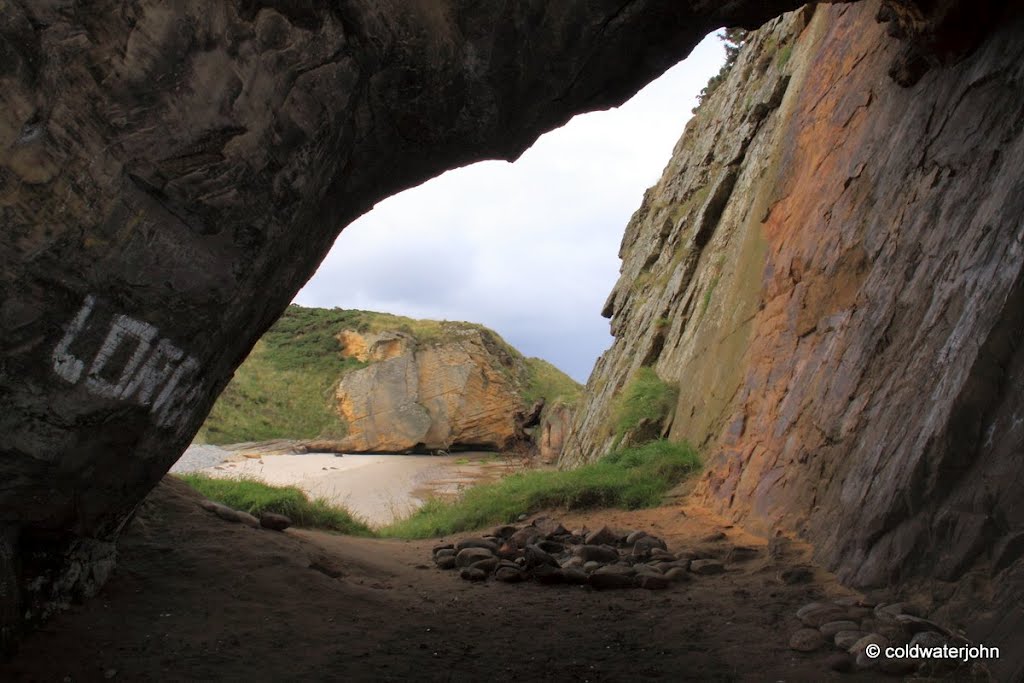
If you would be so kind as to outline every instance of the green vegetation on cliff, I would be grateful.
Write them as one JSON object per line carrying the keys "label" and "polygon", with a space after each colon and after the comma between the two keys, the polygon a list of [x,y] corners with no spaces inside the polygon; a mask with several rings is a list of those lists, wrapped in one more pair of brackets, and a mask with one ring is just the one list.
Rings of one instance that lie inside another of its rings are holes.
{"label": "green vegetation on cliff", "polygon": [[520,515],[553,508],[576,509],[611,507],[632,509],[657,506],[667,491],[699,469],[700,461],[696,451],[686,444],[659,440],[636,447],[614,451],[595,463],[564,471],[533,471],[512,475],[496,483],[469,488],[455,503],[433,499],[414,514],[381,530],[383,536],[405,538],[426,538],[482,528],[488,525],[512,522]]}
{"label": "green vegetation on cliff", "polygon": [[528,384],[523,393],[524,402],[529,405],[542,398],[546,401],[547,406],[560,405],[575,406],[582,393],[582,387],[559,369],[543,359],[531,357],[525,359],[528,373]]}
{"label": "green vegetation on cliff", "polygon": [[336,336],[341,329],[358,324],[361,312],[305,308],[291,306],[258,343],[222,393],[196,438],[199,442],[222,444],[285,438],[313,438],[323,435],[342,435],[345,428],[331,406],[331,397],[338,378],[346,372],[365,365],[357,360],[343,356]]}
{"label": "green vegetation on cliff", "polygon": [[618,397],[613,408],[615,441],[615,448],[629,432],[636,430],[646,423],[653,427],[661,427],[674,408],[678,394],[678,387],[663,381],[651,367],[641,367],[632,376]]}
{"label": "green vegetation on cliff", "polygon": [[196,438],[201,443],[224,444],[285,438],[293,439],[340,438],[348,431],[335,406],[335,393],[339,380],[347,373],[366,366],[365,362],[344,355],[339,335],[344,329],[364,333],[398,332],[407,335],[418,345],[432,345],[453,342],[467,332],[481,333],[485,342],[502,361],[502,371],[512,373],[511,367],[525,367],[519,384],[525,406],[539,399],[573,405],[580,394],[581,386],[548,362],[535,358],[526,358],[494,332],[478,323],[420,320],[383,313],[353,310],[308,308],[292,305],[263,336],[222,393]]}

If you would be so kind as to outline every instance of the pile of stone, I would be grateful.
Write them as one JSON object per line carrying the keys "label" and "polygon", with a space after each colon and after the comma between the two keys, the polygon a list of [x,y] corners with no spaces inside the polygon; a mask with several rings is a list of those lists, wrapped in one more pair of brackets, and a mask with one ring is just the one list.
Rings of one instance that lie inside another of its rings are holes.
{"label": "pile of stone", "polygon": [[790,648],[802,652],[814,652],[829,647],[840,650],[828,658],[829,669],[842,672],[873,670],[896,675],[906,675],[916,672],[927,676],[946,675],[962,663],[955,660],[929,659],[917,659],[910,657],[891,658],[886,656],[887,648],[904,646],[926,648],[955,647],[965,645],[967,641],[942,626],[925,618],[920,608],[908,602],[885,602],[859,597],[849,597],[826,602],[812,602],[799,609],[796,615],[804,627],[793,633],[789,643]]}
{"label": "pile of stone", "polygon": [[262,528],[277,531],[283,531],[292,525],[292,521],[288,516],[267,512],[261,513],[259,519],[247,512],[233,509],[223,504],[208,500],[202,500],[198,502],[199,507],[212,513],[226,521],[243,524],[252,528]]}
{"label": "pile of stone", "polygon": [[588,585],[596,589],[641,588],[651,590],[665,589],[677,582],[688,581],[693,574],[716,574],[725,571],[722,562],[690,551],[670,552],[663,540],[643,531],[616,532],[604,526],[594,531],[579,530],[569,531],[556,521],[542,517],[525,526],[503,525],[487,536],[463,538],[457,542],[437,546],[433,550],[434,563],[441,569],[459,570],[461,578],[470,581],[484,581],[491,577],[499,581],[512,583],[532,580],[544,584],[565,584]]}

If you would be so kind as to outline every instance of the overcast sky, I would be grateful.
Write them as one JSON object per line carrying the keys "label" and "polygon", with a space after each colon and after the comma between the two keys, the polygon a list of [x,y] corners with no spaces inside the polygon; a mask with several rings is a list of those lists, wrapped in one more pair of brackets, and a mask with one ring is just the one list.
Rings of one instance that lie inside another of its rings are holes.
{"label": "overcast sky", "polygon": [[299,293],[294,302],[304,306],[353,308],[388,312],[412,317],[480,322],[493,329],[526,355],[547,359],[582,383],[587,380],[595,360],[611,344],[608,321],[599,314],[619,272],[618,250],[627,221],[640,204],[645,190],[657,181],[704,85],[725,59],[719,39],[709,35],[689,56],[618,109],[579,115],[562,128],[545,135],[514,164],[492,160],[457,169],[386,200],[344,230],[315,275]]}

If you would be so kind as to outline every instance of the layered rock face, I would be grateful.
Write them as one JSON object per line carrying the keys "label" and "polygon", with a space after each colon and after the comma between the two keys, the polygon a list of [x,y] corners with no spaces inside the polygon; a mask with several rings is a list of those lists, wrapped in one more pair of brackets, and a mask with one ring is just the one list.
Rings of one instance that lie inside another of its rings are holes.
{"label": "layered rock face", "polygon": [[[627,229],[621,250],[622,276],[606,303],[616,340],[593,371],[564,464],[593,459],[609,448],[608,419],[613,398],[639,366],[650,366],[681,389],[669,437],[690,440],[706,452],[706,470],[697,495],[755,529],[797,531],[813,542],[820,557],[854,585],[874,585],[924,576],[950,582],[979,567],[992,572],[1004,599],[1022,595],[1024,512],[1019,483],[1024,475],[1024,353],[1020,344],[1024,305],[1024,23],[1019,10],[990,11],[984,39],[922,61],[889,34],[906,30],[874,2],[819,7],[784,16],[753,35],[728,78],[687,127],[660,182],[649,191]],[[960,14],[964,35],[976,34],[978,15]],[[1020,616],[1003,616],[1002,628],[1020,633]]]}
{"label": "layered rock face", "polygon": [[526,368],[522,360],[506,352],[487,331],[476,329],[458,329],[443,343],[419,345],[413,337],[397,333],[370,335],[370,340],[353,331],[342,332],[347,349],[366,349],[363,360],[375,361],[365,368],[348,373],[339,382],[336,395],[339,414],[347,429],[347,435],[337,440],[315,440],[309,444],[312,449],[346,452],[399,452],[471,449],[499,450],[526,439],[517,419],[523,412],[522,388],[526,381]]}
{"label": "layered rock face", "polygon": [[357,0],[343,3],[223,2],[124,0],[96,3],[14,0],[0,4],[0,357],[0,522],[3,553],[40,558],[17,566],[20,577],[67,595],[92,585],[89,571],[66,572],[79,556],[92,568],[108,565],[90,559],[183,450],[235,368],[316,267],[342,227],[381,199],[449,168],[484,158],[515,158],[540,134],[580,111],[616,104],[678,60],[708,31],[724,24],[756,24],[796,3],[741,0],[724,3],[672,0],[476,3]]}

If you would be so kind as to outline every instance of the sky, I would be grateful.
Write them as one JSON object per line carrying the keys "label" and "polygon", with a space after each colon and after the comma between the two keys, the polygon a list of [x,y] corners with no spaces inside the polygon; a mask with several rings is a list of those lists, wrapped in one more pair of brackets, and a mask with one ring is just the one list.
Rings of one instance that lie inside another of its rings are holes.
{"label": "sky", "polygon": [[677,65],[617,109],[578,115],[561,128],[544,135],[514,163],[487,161],[456,169],[387,199],[343,230],[327,258],[293,301],[303,306],[372,310],[419,318],[472,321],[489,326],[524,354],[546,359],[580,382],[586,382],[596,358],[612,344],[608,321],[599,314],[619,274],[618,252],[627,221],[641,203],[644,191],[657,182],[690,115],[698,94],[725,59],[721,41],[712,35],[698,45],[688,59]]}

